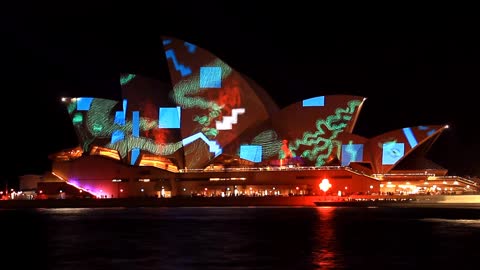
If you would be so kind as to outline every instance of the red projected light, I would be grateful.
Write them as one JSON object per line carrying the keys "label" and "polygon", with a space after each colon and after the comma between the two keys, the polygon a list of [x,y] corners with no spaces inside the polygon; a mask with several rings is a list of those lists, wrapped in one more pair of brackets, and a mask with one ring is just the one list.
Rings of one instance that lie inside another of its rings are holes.
{"label": "red projected light", "polygon": [[332,185],[330,184],[328,179],[323,179],[321,183],[320,182],[319,187],[322,191],[326,192],[330,189]]}

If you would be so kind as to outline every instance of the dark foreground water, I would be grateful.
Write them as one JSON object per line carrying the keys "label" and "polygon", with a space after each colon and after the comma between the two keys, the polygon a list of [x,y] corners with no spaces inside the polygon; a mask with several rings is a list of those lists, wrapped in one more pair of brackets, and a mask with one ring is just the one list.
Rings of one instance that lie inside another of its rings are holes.
{"label": "dark foreground water", "polygon": [[2,232],[1,269],[13,262],[17,269],[277,269],[463,269],[480,269],[480,210],[473,209],[379,208],[251,207],[215,208],[139,208],[0,210],[0,223]]}

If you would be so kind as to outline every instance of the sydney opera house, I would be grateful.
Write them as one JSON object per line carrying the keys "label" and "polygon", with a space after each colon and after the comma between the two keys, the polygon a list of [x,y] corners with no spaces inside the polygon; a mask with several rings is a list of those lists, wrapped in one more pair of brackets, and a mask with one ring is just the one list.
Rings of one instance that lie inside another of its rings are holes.
{"label": "sydney opera house", "polygon": [[70,197],[93,196],[103,198],[195,196],[282,196],[323,194],[341,196],[352,194],[435,194],[442,193],[457,194],[476,190],[474,183],[466,179],[447,175],[448,171],[424,157],[430,147],[448,126],[442,125],[426,125],[400,128],[372,138],[367,138],[353,133],[358,116],[366,99],[360,96],[339,95],[317,96],[297,102],[280,109],[265,90],[209,52],[193,44],[174,38],[162,37],[163,47],[170,74],[171,83],[137,74],[121,74],[120,79],[123,100],[112,100],[90,97],[62,98],[78,137],[79,146],[52,155],[52,173],[57,180],[39,183],[38,190],[52,196],[61,192]]}

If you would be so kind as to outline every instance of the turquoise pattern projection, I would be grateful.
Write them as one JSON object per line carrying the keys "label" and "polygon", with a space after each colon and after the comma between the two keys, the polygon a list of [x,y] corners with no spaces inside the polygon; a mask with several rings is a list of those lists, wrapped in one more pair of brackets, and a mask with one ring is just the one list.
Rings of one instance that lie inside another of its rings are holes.
{"label": "turquoise pattern projection", "polygon": [[159,110],[159,128],[176,128],[176,129],[180,128],[181,122],[181,108],[179,107],[160,107]]}
{"label": "turquoise pattern projection", "polygon": [[302,103],[303,107],[320,107],[325,106],[325,97],[323,96],[320,96],[312,98],[303,100]]}
{"label": "turquoise pattern projection", "polygon": [[[185,47],[187,47],[188,52],[192,54],[195,53],[195,52],[197,48],[197,46],[193,44],[188,42],[184,42]],[[164,45],[166,45],[165,42]]]}
{"label": "turquoise pattern projection", "polygon": [[221,75],[222,71],[221,67],[201,67],[200,70],[200,88],[221,88],[222,77]]}
{"label": "turquoise pattern projection", "polygon": [[240,148],[240,158],[251,161],[257,163],[262,161],[262,146],[258,145],[241,145]]}
{"label": "turquoise pattern projection", "polygon": [[436,129],[435,128],[431,128],[428,126],[418,126],[418,129],[422,131],[424,131],[428,130],[427,132],[427,136],[429,136],[433,135],[436,131]]}
{"label": "turquoise pattern projection", "polygon": [[349,143],[350,144],[346,144],[342,145],[342,149],[341,164],[343,166],[347,166],[352,162],[359,162],[363,161],[363,157],[364,145],[362,144],[353,144],[351,140]]}
{"label": "turquoise pattern projection", "polygon": [[111,144],[115,144],[115,143],[125,139],[125,135],[123,131],[119,130],[115,130],[112,135],[111,140]]}
{"label": "turquoise pattern projection", "polygon": [[135,78],[137,76],[134,74],[126,74],[128,75],[124,75],[120,77],[120,83],[121,85],[125,85],[127,84]]}
{"label": "turquoise pattern projection", "polygon": [[406,127],[408,128],[403,128],[403,132],[411,148],[414,148],[418,143],[416,138],[412,130],[412,128]]}
{"label": "turquoise pattern projection", "polygon": [[125,125],[125,113],[122,111],[117,111],[115,114],[114,124],[123,125]]}
{"label": "turquoise pattern projection", "polygon": [[93,98],[89,97],[80,97],[82,98],[77,98],[77,110],[80,111],[88,111],[92,102]]}
{"label": "turquoise pattern projection", "polygon": [[[315,166],[322,166],[330,156],[334,154],[338,157],[340,156],[341,142],[337,138],[339,134],[343,132],[356,109],[363,101],[358,100],[353,100],[348,103],[347,108],[338,108],[335,110],[335,114],[329,116],[324,119],[320,119],[316,121],[316,127],[318,129],[314,132],[304,132],[302,139],[297,139],[292,143],[290,143],[289,147],[292,153],[293,157],[299,156],[315,162]],[[309,149],[298,152],[301,146]]]}
{"label": "turquoise pattern projection", "polygon": [[166,58],[171,60],[175,68],[181,75],[183,77],[190,75],[192,72],[191,68],[187,66],[182,64],[178,61],[175,52],[172,50],[174,49],[170,49],[166,51],[165,52]]}
{"label": "turquoise pattern projection", "polygon": [[382,148],[382,165],[392,165],[396,163],[399,159],[403,157],[405,152],[405,148],[404,143],[397,143],[396,141],[393,141],[389,142],[383,143]]}

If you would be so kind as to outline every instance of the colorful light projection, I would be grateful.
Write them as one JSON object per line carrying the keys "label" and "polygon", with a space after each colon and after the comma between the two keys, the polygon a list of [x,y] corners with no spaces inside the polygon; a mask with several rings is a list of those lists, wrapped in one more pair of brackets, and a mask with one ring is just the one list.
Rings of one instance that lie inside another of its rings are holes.
{"label": "colorful light projection", "polygon": [[289,159],[293,157],[293,155],[291,151],[288,146],[288,140],[282,140],[282,144],[281,148],[279,152],[279,159]]}
{"label": "colorful light projection", "polygon": [[241,145],[240,148],[240,158],[248,160],[257,163],[262,161],[262,146],[258,145]]}
{"label": "colorful light projection", "polygon": [[412,130],[412,128],[407,127],[402,129],[405,136],[406,137],[409,144],[411,148],[414,148],[418,143],[416,138]]}
{"label": "colorful light projection", "polygon": [[352,162],[359,162],[363,161],[364,144],[355,144],[351,141],[348,142],[350,143],[342,145],[342,149],[341,164],[343,166],[347,166]]}
{"label": "colorful light projection", "polygon": [[[202,83],[201,78],[198,74],[193,74],[184,80],[181,81],[173,87],[173,90],[170,95],[173,101],[178,105],[184,109],[199,109],[205,111],[205,114],[196,115],[193,117],[193,121],[199,124],[202,132],[208,137],[213,138],[218,135],[218,129],[211,127],[211,123],[216,119],[221,117],[223,115],[222,110],[225,106],[225,104],[221,104],[214,100],[201,97],[204,90],[201,86],[213,85],[218,86],[218,83],[212,81],[222,80],[229,75],[232,71],[230,67],[218,59],[211,64],[215,71],[219,69],[223,72],[214,72],[216,75],[209,74],[208,80],[204,74],[204,78]],[[234,97],[234,93],[231,93],[232,97]],[[217,78],[211,78],[212,76]],[[221,76],[218,78],[215,76]]]}
{"label": "colorful light projection", "polygon": [[177,59],[177,57],[173,49],[171,49],[166,51],[165,52],[166,58],[171,60],[176,70],[180,73],[182,77],[190,75],[192,73],[191,68],[185,65],[180,63]]}
{"label": "colorful light projection", "polygon": [[325,164],[327,159],[333,154],[335,150],[337,151],[336,156],[340,156],[341,142],[337,138],[339,134],[343,132],[356,109],[363,101],[358,100],[350,100],[346,108],[338,108],[335,110],[335,114],[329,116],[324,119],[320,119],[316,121],[316,126],[317,130],[314,132],[304,132],[302,139],[297,139],[290,143],[289,147],[294,157],[299,156],[306,158],[312,161],[315,161],[315,166],[321,166]]}
{"label": "colorful light projection", "polygon": [[278,156],[282,146],[282,140],[279,139],[277,133],[273,130],[270,129],[268,130],[263,131],[253,138],[250,144],[254,145],[258,145],[262,147],[262,160],[267,160]]}
{"label": "colorful light projection", "polygon": [[180,107],[168,108],[162,107],[160,108],[159,109],[159,128],[176,128],[176,129],[181,127],[181,109]]}
{"label": "colorful light projection", "polygon": [[[234,141],[243,131],[251,126],[266,120],[269,116],[263,100],[264,96],[259,95],[249,81],[216,56],[205,50],[190,43],[184,42],[178,39],[167,37],[163,37],[166,56],[173,88],[169,96],[174,103],[182,108],[182,116],[180,128],[181,135],[184,139],[201,132],[211,141],[215,141],[222,149]],[[189,153],[185,160],[187,164],[191,163],[207,165],[212,156],[201,162],[188,162],[192,159],[205,159],[208,155],[199,152],[206,150],[201,144],[196,147],[192,144],[189,148]],[[186,68],[190,72],[185,72]]]}
{"label": "colorful light projection", "polygon": [[[158,155],[170,155],[179,149],[183,146],[181,141],[170,143],[157,143],[155,140],[141,136],[141,132],[150,131],[157,128],[159,124],[158,120],[153,120],[141,117],[139,111],[133,111],[131,120],[126,120],[127,100],[123,100],[123,111],[114,111],[118,101],[95,98],[83,98],[73,98],[68,106],[69,111],[78,136],[82,144],[83,151],[88,152],[91,144],[96,140],[98,145],[118,151],[120,156],[124,159],[131,151],[130,161],[132,165],[136,163],[141,151],[146,151]],[[175,123],[175,121],[167,118],[166,123]],[[108,143],[99,143],[107,139]],[[178,108],[172,108],[177,112]],[[176,123],[180,122],[177,118]]]}
{"label": "colorful light projection", "polygon": [[125,75],[120,77],[120,83],[121,85],[125,85],[127,84],[135,78],[137,76],[134,74],[127,74]]}
{"label": "colorful light projection", "polygon": [[[202,167],[214,156],[221,154],[224,146],[236,144],[230,150],[237,150],[241,157],[254,162],[260,162],[270,159],[300,158],[311,161],[316,166],[323,166],[333,157],[341,158],[342,165],[363,160],[364,144],[343,143],[338,136],[346,130],[351,133],[352,118],[363,101],[348,97],[348,103],[335,101],[335,106],[342,106],[333,111],[335,107],[325,106],[327,97],[321,96],[303,100],[302,107],[319,107],[324,110],[320,119],[312,118],[316,129],[288,136],[281,132],[282,136],[287,137],[290,141],[283,140],[274,129],[264,129],[249,142],[240,146],[235,141],[247,129],[261,123],[271,117],[265,108],[265,102],[244,78],[225,63],[213,55],[190,43],[166,38],[163,42],[174,89],[168,94],[174,105],[167,101],[162,104],[170,107],[155,106],[150,109],[132,98],[131,110],[127,112],[127,99],[123,100],[122,109],[118,110],[119,104],[115,101],[85,97],[71,100],[68,109],[84,150],[88,151],[92,143],[118,151],[123,160],[127,157],[133,165],[137,163],[142,151],[163,156],[171,155],[182,147],[189,146],[189,159],[206,159],[195,163]],[[424,141],[425,135],[430,136],[437,131],[433,128],[426,126],[415,128],[403,128],[403,136],[397,134],[394,138],[401,138],[402,143],[389,144],[390,139],[381,141],[383,165],[394,164],[412,148]],[[134,74],[127,74],[120,77],[120,85],[138,86],[139,78]],[[180,129],[174,140],[165,138],[167,129]],[[145,96],[139,96],[140,101]]]}
{"label": "colorful light projection", "polygon": [[325,96],[317,96],[319,97],[315,97],[308,99],[303,100],[302,103],[303,107],[321,107],[325,106]]}
{"label": "colorful light projection", "polygon": [[378,173],[384,173],[392,170],[399,160],[404,158],[409,155],[420,145],[426,142],[445,127],[440,125],[432,126],[424,126],[420,125],[415,127],[407,127],[396,130],[389,131],[374,138],[370,139],[369,144],[375,148],[368,149],[373,151],[372,156],[375,164],[374,166]]}
{"label": "colorful light projection", "polygon": [[231,130],[233,125],[238,123],[238,115],[246,113],[244,108],[234,108],[236,109],[232,109],[232,115],[230,116],[223,116],[223,121],[216,121],[216,126],[217,130]]}
{"label": "colorful light projection", "polygon": [[397,143],[396,141],[393,141],[389,142],[383,143],[382,148],[382,165],[391,165],[395,164],[398,160],[404,156],[405,151],[405,147],[404,143]]}

